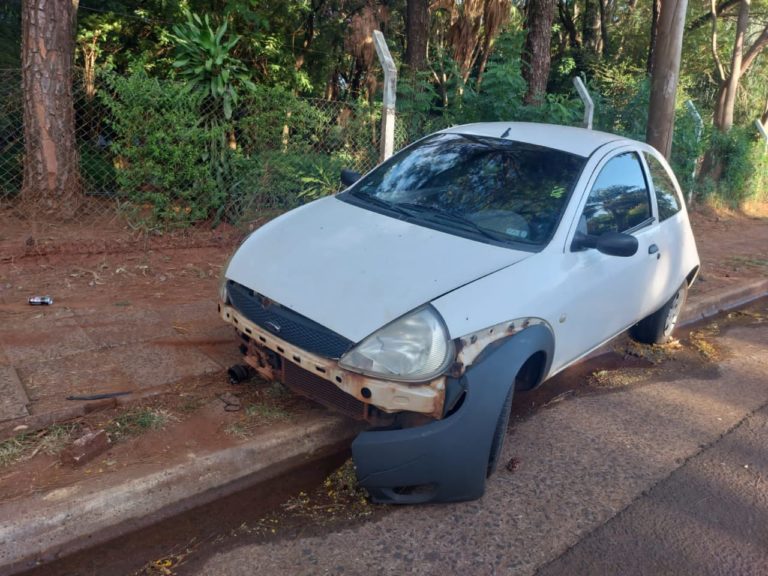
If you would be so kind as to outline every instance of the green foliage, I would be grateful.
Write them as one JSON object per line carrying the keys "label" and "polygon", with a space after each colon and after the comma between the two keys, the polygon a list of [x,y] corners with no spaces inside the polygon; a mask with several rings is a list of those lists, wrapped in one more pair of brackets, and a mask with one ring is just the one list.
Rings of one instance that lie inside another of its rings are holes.
{"label": "green foliage", "polygon": [[342,158],[314,153],[300,153],[276,151],[265,151],[251,157],[239,156],[232,159],[232,184],[230,190],[230,202],[237,207],[241,217],[249,218],[261,214],[274,214],[296,207],[304,200],[313,199],[335,192],[340,188],[339,173],[346,165]]}
{"label": "green foliage", "polygon": [[251,81],[247,68],[239,59],[233,56],[233,50],[241,37],[224,38],[227,31],[227,21],[221,23],[214,32],[207,14],[201,19],[199,15],[188,12],[186,24],[174,26],[171,38],[176,44],[176,58],[172,66],[177,69],[178,77],[186,82],[189,89],[197,92],[219,104],[224,118],[230,120],[233,108],[238,102],[238,89],[243,88],[253,91],[254,85]]}
{"label": "green foliage", "polygon": [[757,139],[755,127],[734,127],[727,134],[713,131],[710,141],[710,152],[718,162],[722,164],[722,175],[718,183],[705,182],[703,193],[707,195],[717,194],[718,198],[734,208],[738,208],[746,201],[768,199],[768,153],[763,142]]}
{"label": "green foliage", "polygon": [[201,95],[190,92],[180,85],[151,78],[141,69],[126,77],[113,75],[106,77],[109,90],[100,92],[102,100],[111,113],[110,124],[116,135],[112,148],[115,155],[116,177],[122,197],[129,201],[136,216],[149,225],[180,225],[208,218],[223,205],[225,198],[217,186],[206,155],[207,145],[212,138],[220,137],[201,123],[199,114]]}
{"label": "green foliage", "polygon": [[270,150],[287,149],[294,151],[309,151],[322,144],[326,146],[325,137],[332,120],[330,114],[313,105],[305,99],[301,99],[282,87],[269,87],[258,84],[242,103],[242,116],[238,123],[239,143],[247,155]]}

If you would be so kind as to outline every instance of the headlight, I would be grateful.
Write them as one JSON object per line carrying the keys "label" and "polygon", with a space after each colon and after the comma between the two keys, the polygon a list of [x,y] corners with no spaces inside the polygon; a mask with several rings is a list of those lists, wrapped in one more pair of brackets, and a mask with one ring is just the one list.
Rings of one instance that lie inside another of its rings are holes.
{"label": "headlight", "polygon": [[387,379],[407,381],[426,381],[442,373],[453,360],[454,345],[449,339],[447,330],[439,314],[430,306],[426,306],[406,315],[375,332],[343,356],[339,362],[340,366],[349,370]]}

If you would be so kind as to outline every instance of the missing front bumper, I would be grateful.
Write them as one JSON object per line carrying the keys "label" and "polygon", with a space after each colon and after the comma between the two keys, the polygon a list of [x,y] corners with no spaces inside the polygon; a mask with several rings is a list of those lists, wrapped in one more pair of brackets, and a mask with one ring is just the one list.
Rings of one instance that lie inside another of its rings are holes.
{"label": "missing front bumper", "polygon": [[[377,379],[345,370],[339,367],[336,361],[305,351],[278,337],[251,321],[230,305],[219,304],[219,312],[222,319],[234,326],[243,339],[245,348],[245,360],[263,377],[269,380],[280,380],[290,388],[327,406],[356,418],[375,421],[373,408],[385,413],[412,412],[438,419],[443,416],[445,397],[445,377],[439,377],[428,382],[417,384],[407,384]],[[279,366],[274,362],[270,355],[280,358]]]}

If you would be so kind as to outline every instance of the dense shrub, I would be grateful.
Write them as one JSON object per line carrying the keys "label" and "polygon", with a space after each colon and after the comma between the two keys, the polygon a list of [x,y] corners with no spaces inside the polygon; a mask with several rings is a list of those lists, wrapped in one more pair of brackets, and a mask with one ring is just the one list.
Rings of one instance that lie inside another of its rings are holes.
{"label": "dense shrub", "polygon": [[231,161],[232,173],[230,193],[230,208],[229,215],[231,219],[252,218],[262,214],[270,215],[291,209],[306,201],[337,191],[340,187],[339,174],[345,164],[342,158],[316,153],[302,153],[275,151],[265,151],[254,156],[236,155]]}
{"label": "dense shrub", "polygon": [[208,218],[223,206],[225,199],[212,171],[207,157],[209,141],[220,136],[211,133],[200,121],[200,96],[190,92],[180,85],[148,77],[141,69],[126,77],[112,76],[107,77],[108,90],[100,92],[104,103],[111,113],[109,121],[115,133],[112,149],[115,156],[116,178],[122,197],[130,202],[132,208],[150,223],[183,224]]}
{"label": "dense shrub", "polygon": [[710,141],[710,152],[713,163],[720,163],[720,177],[717,183],[705,178],[701,185],[701,194],[706,199],[721,201],[732,207],[737,208],[747,201],[754,200],[768,200],[768,154],[763,141],[758,139],[755,127],[735,127],[725,134],[713,130]]}

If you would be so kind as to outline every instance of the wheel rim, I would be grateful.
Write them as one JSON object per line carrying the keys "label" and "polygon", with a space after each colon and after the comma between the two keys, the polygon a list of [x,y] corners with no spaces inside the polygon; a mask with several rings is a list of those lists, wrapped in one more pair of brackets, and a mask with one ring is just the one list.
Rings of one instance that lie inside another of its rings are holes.
{"label": "wheel rim", "polygon": [[664,336],[667,337],[671,334],[675,327],[682,307],[682,299],[683,290],[681,289],[674,296],[666,318],[664,329]]}

